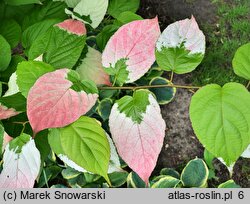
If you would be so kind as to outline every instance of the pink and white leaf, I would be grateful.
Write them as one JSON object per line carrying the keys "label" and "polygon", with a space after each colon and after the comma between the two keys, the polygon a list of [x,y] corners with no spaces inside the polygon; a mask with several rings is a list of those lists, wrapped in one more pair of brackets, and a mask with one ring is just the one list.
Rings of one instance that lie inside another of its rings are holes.
{"label": "pink and white leaf", "polygon": [[192,15],[191,19],[185,19],[174,23],[169,25],[163,32],[157,42],[157,43],[156,47],[158,51],[161,51],[163,47],[168,48],[174,48],[179,47],[183,44],[186,49],[190,51],[190,54],[194,54],[199,53],[204,54],[205,52],[205,37],[202,31],[200,30],[198,25],[194,17]]}
{"label": "pink and white leaf", "polygon": [[63,30],[66,30],[68,33],[77,35],[81,36],[82,35],[86,35],[87,31],[86,30],[85,24],[83,22],[76,20],[70,19],[68,19],[64,21],[55,25],[56,26]]}
{"label": "pink and white leaf", "polygon": [[31,125],[35,134],[40,131],[44,129],[50,128],[63,127],[75,121],[82,115],[88,112],[94,105],[98,97],[98,94],[87,94],[85,91],[77,92],[70,87],[74,84],[71,81],[66,79],[67,75],[70,70],[66,69],[63,69],[48,73],[39,78],[29,92],[27,100],[27,114]]}
{"label": "pink and white leaf", "polygon": [[5,106],[0,103],[0,120],[7,119],[14,116],[18,115],[20,112],[17,111],[13,108],[9,108]]}
{"label": "pink and white leaf", "polygon": [[155,167],[158,157],[162,147],[165,134],[165,130],[166,126],[160,112],[160,108],[157,102],[153,96],[149,93],[149,101],[150,103],[147,107],[145,113],[142,113],[142,121],[139,123],[134,122],[130,117],[128,117],[118,109],[118,105],[119,104],[115,103],[111,111],[109,122],[110,129],[113,140],[117,148],[119,154],[132,170],[136,172],[142,179],[146,183],[148,183],[149,178],[152,172]]}
{"label": "pink and white leaf", "polygon": [[39,174],[41,162],[40,158],[40,154],[37,148],[36,148],[34,140],[31,139],[31,140],[22,147],[21,153],[17,153],[14,149],[10,150],[9,148],[9,144],[7,144],[3,158],[4,163],[3,164],[3,169],[0,175],[0,188],[32,188],[34,185],[35,180]]}
{"label": "pink and white leaf", "polygon": [[94,81],[97,85],[106,85],[110,86],[111,84],[109,79],[109,75],[104,71],[102,64],[102,56],[100,52],[90,47],[88,47],[88,53],[87,53],[85,58],[81,61],[80,65],[76,68],[76,70],[80,76],[81,79],[84,80],[90,80]]}
{"label": "pink and white leaf", "polygon": [[126,81],[127,83],[135,81],[143,76],[151,67],[155,60],[155,48],[156,42],[160,34],[160,29],[158,23],[158,19],[157,17],[153,19],[140,20],[134,21],[123,26],[111,37],[106,46],[102,56],[102,62],[103,66],[107,68],[111,66],[114,67],[117,62],[121,59],[127,59],[126,63],[127,67],[127,71],[129,72],[128,78]]}

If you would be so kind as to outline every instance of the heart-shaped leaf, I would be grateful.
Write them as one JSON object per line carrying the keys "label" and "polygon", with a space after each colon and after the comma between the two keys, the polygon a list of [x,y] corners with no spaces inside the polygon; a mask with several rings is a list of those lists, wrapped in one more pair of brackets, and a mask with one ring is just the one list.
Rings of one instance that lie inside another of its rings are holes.
{"label": "heart-shaped leaf", "polygon": [[157,42],[156,51],[156,59],[159,66],[164,70],[168,71],[172,71],[178,74],[182,74],[190,72],[194,70],[201,62],[204,56],[205,50],[205,37],[203,33],[199,28],[197,23],[193,15],[192,18],[179,21],[169,25],[163,32]]}
{"label": "heart-shaped leaf", "polygon": [[40,154],[36,146],[34,141],[29,135],[23,134],[22,135],[14,139],[6,146],[4,155],[3,160],[4,161],[3,165],[3,169],[0,175],[0,188],[32,188],[40,170]]}
{"label": "heart-shaped leaf", "polygon": [[102,66],[102,61],[101,56],[102,56],[100,52],[90,47],[88,47],[88,51],[85,58],[81,60],[81,63],[77,66],[76,70],[79,74],[81,79],[90,80],[94,81],[97,85],[103,85],[103,84],[107,85],[111,85],[110,83],[109,76],[104,70]]}
{"label": "heart-shaped leaf", "polygon": [[30,90],[27,100],[27,113],[29,120],[35,134],[36,133],[47,128],[62,127],[67,125],[75,121],[82,115],[88,112],[96,102],[98,96],[96,87],[92,84],[86,83],[81,83],[77,77],[77,73],[71,70],[62,69],[56,71],[45,74],[37,80],[33,87]]}
{"label": "heart-shaped leaf", "polygon": [[135,81],[141,77],[148,71],[155,60],[155,55],[154,51],[157,40],[160,34],[160,31],[157,18],[153,18],[155,19],[150,19],[134,21],[123,26],[110,38],[103,53],[102,59],[102,63],[106,70],[110,75],[114,75],[115,80],[114,81],[121,85],[126,82],[127,83]]}
{"label": "heart-shaped leaf", "polygon": [[214,84],[205,86],[195,93],[195,94],[192,98],[190,108],[190,117],[194,131],[200,141],[205,147],[210,152],[217,158],[222,157],[228,167],[229,166],[236,161],[249,144],[250,138],[250,94],[243,85],[236,83],[228,83],[222,87]]}
{"label": "heart-shaped leaf", "polygon": [[158,156],[161,150],[163,144],[163,140],[165,136],[165,122],[162,117],[160,112],[160,108],[157,102],[150,92],[146,90],[139,90],[134,93],[133,97],[129,96],[126,96],[117,101],[112,108],[109,120],[109,125],[113,140],[117,148],[119,154],[132,170],[136,172],[141,177],[146,184],[148,180],[156,164]]}
{"label": "heart-shaped leaf", "polygon": [[250,43],[249,43],[240,47],[236,52],[232,64],[233,62],[233,67],[234,71],[237,75],[242,77],[248,80],[250,80],[250,47]]}

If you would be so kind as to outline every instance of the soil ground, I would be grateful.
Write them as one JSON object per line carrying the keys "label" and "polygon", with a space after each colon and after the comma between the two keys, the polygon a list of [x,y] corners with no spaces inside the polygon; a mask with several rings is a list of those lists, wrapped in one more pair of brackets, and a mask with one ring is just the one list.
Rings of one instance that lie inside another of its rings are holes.
{"label": "soil ground", "polygon": [[[162,151],[160,155],[156,169],[156,173],[162,168],[167,167],[179,170],[190,160],[196,157],[202,158],[204,149],[196,137],[191,126],[189,115],[189,106],[192,94],[189,90],[178,89],[174,100],[169,104],[161,107],[163,118],[165,119],[167,126],[166,135]],[[174,0],[176,1],[168,0],[141,0],[141,5],[138,13],[145,18],[152,18],[158,15],[161,27],[162,30],[169,24],[177,20],[188,18],[192,15],[195,16],[201,28],[205,28],[207,24],[212,24],[216,26],[218,20],[216,3],[215,5],[208,0]],[[234,168],[234,172],[233,177],[234,181],[243,187],[250,187],[250,159],[239,159]],[[215,187],[220,183],[230,179],[229,174],[226,167],[217,160],[214,163],[218,180],[209,180],[209,187]],[[190,84],[190,74],[186,75],[179,75],[174,77],[174,84]],[[223,1],[226,2],[231,3],[231,1]],[[205,29],[203,33],[207,33]]]}

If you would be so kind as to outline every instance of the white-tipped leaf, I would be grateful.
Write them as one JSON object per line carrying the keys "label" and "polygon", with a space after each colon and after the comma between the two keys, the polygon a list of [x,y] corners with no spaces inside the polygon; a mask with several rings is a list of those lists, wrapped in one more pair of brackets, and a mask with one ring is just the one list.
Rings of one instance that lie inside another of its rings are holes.
{"label": "white-tipped leaf", "polygon": [[16,81],[17,79],[17,75],[15,71],[10,77],[8,84],[8,89],[5,94],[4,96],[9,96],[15,94],[19,92],[19,88]]}
{"label": "white-tipped leaf", "polygon": [[178,74],[181,74],[190,72],[196,68],[199,65],[203,58],[205,53],[205,37],[203,33],[200,29],[194,17],[192,15],[191,19],[185,19],[174,23],[169,25],[163,32],[157,42],[156,47],[156,56],[157,62],[161,68],[167,71],[173,71]]}
{"label": "white-tipped leaf", "polygon": [[[72,18],[83,21],[88,24],[90,24],[93,28],[97,28],[103,19],[106,13],[108,6],[108,0],[82,0],[74,7],[73,12],[67,9],[64,11],[68,14],[72,16]],[[90,21],[86,20],[83,20],[77,16],[82,16],[89,17],[90,19]],[[76,12],[78,15],[75,15]]]}
{"label": "white-tipped leaf", "polygon": [[150,92],[145,90],[139,90],[134,93],[133,97],[130,96],[126,96],[117,101],[112,108],[109,120],[109,125],[113,140],[117,148],[119,154],[132,170],[135,171],[147,184],[150,176],[155,166],[162,147],[165,134],[165,123],[160,112],[160,108],[156,100]]}
{"label": "white-tipped leaf", "polygon": [[[7,144],[4,155],[3,160],[4,161],[3,165],[3,169],[0,175],[0,188],[33,188],[35,180],[39,174],[41,161],[40,158],[40,154],[37,148],[36,148],[34,140],[27,135],[24,134],[19,137],[24,137],[19,141],[19,143],[16,147],[13,141],[16,142],[18,138],[14,140]],[[20,143],[22,143],[24,142],[23,146],[20,146]],[[28,142],[27,138],[30,138]]]}

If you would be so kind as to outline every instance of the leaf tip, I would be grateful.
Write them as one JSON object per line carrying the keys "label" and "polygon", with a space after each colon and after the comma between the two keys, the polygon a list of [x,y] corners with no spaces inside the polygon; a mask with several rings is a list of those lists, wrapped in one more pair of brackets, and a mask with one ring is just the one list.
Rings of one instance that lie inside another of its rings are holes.
{"label": "leaf tip", "polygon": [[71,34],[75,34],[80,36],[85,35],[86,35],[87,31],[86,30],[85,24],[83,22],[76,20],[70,19],[68,19],[60,23],[56,24],[56,26],[63,30],[65,30]]}

